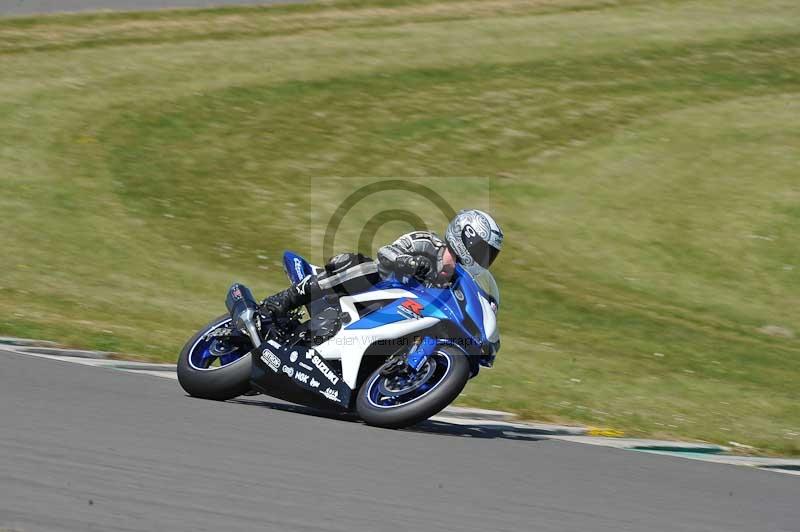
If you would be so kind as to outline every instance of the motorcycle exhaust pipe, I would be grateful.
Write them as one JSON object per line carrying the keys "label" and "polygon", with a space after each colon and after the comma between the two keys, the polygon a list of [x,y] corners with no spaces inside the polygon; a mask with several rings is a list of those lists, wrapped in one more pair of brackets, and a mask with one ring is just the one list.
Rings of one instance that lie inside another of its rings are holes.
{"label": "motorcycle exhaust pipe", "polygon": [[262,342],[256,323],[258,305],[251,291],[243,284],[236,283],[231,286],[226,297],[226,305],[234,324],[237,329],[247,334],[250,338],[255,347],[259,347]]}

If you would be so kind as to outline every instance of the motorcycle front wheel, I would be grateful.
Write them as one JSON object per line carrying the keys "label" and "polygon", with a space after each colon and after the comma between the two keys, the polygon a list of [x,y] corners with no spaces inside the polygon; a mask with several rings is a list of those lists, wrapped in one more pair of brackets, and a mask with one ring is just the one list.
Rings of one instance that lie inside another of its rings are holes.
{"label": "motorcycle front wheel", "polygon": [[388,375],[382,375],[385,365],[380,367],[366,380],[359,390],[356,402],[356,408],[359,415],[367,424],[387,428],[401,428],[411,426],[436,414],[453,402],[463,389],[470,375],[469,362],[463,352],[452,346],[442,345],[437,348],[417,371],[403,372],[395,372]]}

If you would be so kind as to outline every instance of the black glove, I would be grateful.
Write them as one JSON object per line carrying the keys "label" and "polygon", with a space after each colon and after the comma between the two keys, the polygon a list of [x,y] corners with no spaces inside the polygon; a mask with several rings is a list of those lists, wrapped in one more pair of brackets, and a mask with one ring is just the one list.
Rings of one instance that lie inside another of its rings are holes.
{"label": "black glove", "polygon": [[416,271],[417,265],[417,261],[415,257],[408,255],[401,255],[395,260],[394,265],[394,269],[396,273],[402,276],[413,275]]}
{"label": "black glove", "polygon": [[278,318],[285,315],[290,310],[290,303],[286,294],[286,291],[270,296],[262,301],[259,306],[259,309],[265,317],[267,317],[272,321],[274,321]]}
{"label": "black glove", "polygon": [[414,277],[421,281],[427,281],[432,269],[431,265],[429,261],[424,259],[417,259],[417,265],[416,270],[414,274]]}
{"label": "black glove", "polygon": [[412,276],[421,281],[426,281],[432,269],[430,262],[424,258],[407,255],[402,255],[395,261],[395,270],[398,274]]}

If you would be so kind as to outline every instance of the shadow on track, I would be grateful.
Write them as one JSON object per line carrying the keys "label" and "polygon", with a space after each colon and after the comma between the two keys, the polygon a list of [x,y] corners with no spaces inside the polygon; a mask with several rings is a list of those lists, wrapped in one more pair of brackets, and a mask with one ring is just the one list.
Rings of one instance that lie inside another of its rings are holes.
{"label": "shadow on track", "polygon": [[[539,429],[519,427],[498,423],[488,422],[484,423],[466,420],[453,423],[436,419],[430,419],[401,431],[427,434],[488,439],[502,439],[533,442],[547,440],[546,434]],[[353,423],[363,424],[356,414],[329,410],[322,410],[300,405],[274,400],[261,399],[259,395],[259,399],[235,399],[228,402],[251,406],[255,406],[302,415],[336,420]]]}

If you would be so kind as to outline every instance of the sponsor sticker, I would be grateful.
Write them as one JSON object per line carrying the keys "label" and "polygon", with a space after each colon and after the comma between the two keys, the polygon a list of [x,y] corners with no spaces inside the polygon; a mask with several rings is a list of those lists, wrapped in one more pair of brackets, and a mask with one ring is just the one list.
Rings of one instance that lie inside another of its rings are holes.
{"label": "sponsor sticker", "polygon": [[299,366],[307,370],[308,371],[313,371],[313,367],[303,362],[298,362]]}
{"label": "sponsor sticker", "polygon": [[331,383],[331,384],[335,385],[339,382],[339,378],[323,361],[318,355],[314,355],[312,359],[312,363],[316,366]]}
{"label": "sponsor sticker", "polygon": [[308,384],[309,378],[311,377],[307,374],[299,371],[295,371],[294,378],[298,381],[304,384]]}
{"label": "sponsor sticker", "polygon": [[320,392],[321,394],[330,400],[335,401],[333,402],[341,403],[341,401],[338,395],[338,390],[335,390],[329,387],[324,390]]}
{"label": "sponsor sticker", "polygon": [[290,355],[290,361],[293,363],[297,361],[298,357],[298,352],[296,351],[292,351],[292,352]]}
{"label": "sponsor sticker", "polygon": [[303,278],[305,274],[301,260],[299,258],[295,257],[293,261],[294,265],[295,271],[299,279]]}
{"label": "sponsor sticker", "polygon": [[317,388],[320,386],[320,382],[316,380],[313,378],[311,378],[309,383],[311,387],[316,388]]}
{"label": "sponsor sticker", "polygon": [[300,294],[305,294],[305,291],[306,285],[310,278],[310,275],[307,275],[299,282],[295,285],[295,290]]}
{"label": "sponsor sticker", "polygon": [[291,367],[287,365],[283,365],[282,370],[283,374],[284,373],[291,378],[293,376],[295,372],[294,368]]}
{"label": "sponsor sticker", "polygon": [[268,349],[265,348],[262,352],[261,358],[263,362],[275,372],[278,372],[281,363],[279,358],[273,353]]}

